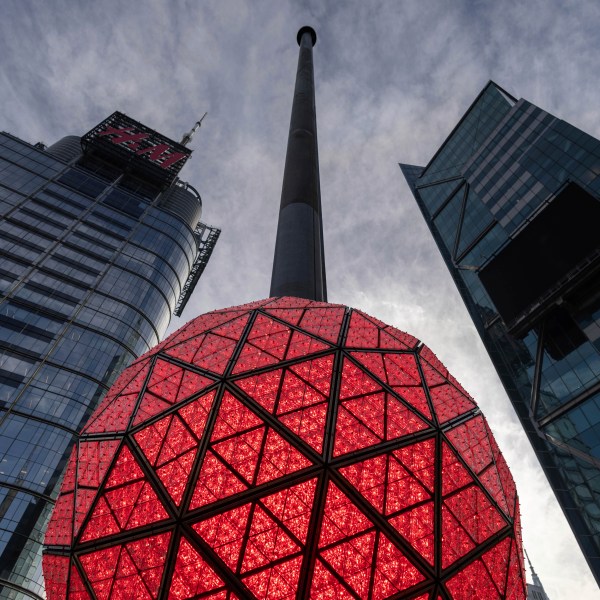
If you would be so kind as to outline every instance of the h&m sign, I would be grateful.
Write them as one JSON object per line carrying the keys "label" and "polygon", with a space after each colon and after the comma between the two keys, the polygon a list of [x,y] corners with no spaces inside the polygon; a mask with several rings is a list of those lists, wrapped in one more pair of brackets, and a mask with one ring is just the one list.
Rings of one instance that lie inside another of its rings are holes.
{"label": "h&m sign", "polygon": [[[118,149],[126,151],[132,155],[167,172],[172,178],[180,171],[191,152],[188,148],[171,140],[139,123],[119,112],[115,112],[82,138],[84,147],[89,146],[97,147],[100,140],[104,142],[108,141]],[[100,143],[105,149],[106,144]]]}

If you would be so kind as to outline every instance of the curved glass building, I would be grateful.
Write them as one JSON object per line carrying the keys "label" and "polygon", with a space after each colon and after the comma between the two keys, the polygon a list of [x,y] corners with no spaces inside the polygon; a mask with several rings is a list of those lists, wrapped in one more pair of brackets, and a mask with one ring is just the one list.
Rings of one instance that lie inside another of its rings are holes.
{"label": "curved glass building", "polygon": [[41,543],[70,449],[78,433],[120,371],[159,341],[173,313],[178,315],[202,272],[219,232],[200,223],[201,199],[196,191],[176,177],[191,151],[117,112],[81,138],[69,135],[50,147],[33,146],[6,133],[0,134],[0,421],[0,599],[45,598],[41,572]]}

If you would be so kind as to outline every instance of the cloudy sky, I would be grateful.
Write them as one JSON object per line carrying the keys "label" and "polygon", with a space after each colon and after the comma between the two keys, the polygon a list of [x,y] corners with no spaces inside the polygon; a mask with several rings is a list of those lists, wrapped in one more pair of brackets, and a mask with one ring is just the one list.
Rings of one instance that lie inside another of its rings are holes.
{"label": "cloudy sky", "polygon": [[552,600],[600,598],[597,588],[536,461],[396,163],[426,164],[482,87],[491,78],[517,97],[523,97],[594,135],[600,137],[598,58],[600,5],[596,0],[452,0],[360,0],[328,2],[216,0],[113,0],[2,0],[0,27],[0,128],[27,140],[50,143],[67,134],[82,134],[117,109],[177,139],[207,110],[208,116],[192,144],[194,155],[181,174],[201,192],[204,204],[203,220],[224,230],[212,259],[182,319],[174,319],[172,330],[204,311],[267,297],[297,56],[296,33],[301,25],[312,24],[319,38],[314,51],[321,176],[329,299],[360,308],[419,337],[430,346],[476,399],[489,420],[516,479],[522,505],[525,546]]}

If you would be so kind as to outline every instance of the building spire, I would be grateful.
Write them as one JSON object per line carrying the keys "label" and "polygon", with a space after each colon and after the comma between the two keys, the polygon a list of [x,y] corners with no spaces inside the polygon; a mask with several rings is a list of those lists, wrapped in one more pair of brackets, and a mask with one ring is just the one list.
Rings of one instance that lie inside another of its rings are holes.
{"label": "building spire", "polygon": [[312,28],[304,26],[298,31],[297,40],[300,47],[283,182],[270,293],[271,296],[292,296],[321,301],[327,301],[321,207],[312,49],[316,42],[316,33]]}
{"label": "building spire", "polygon": [[195,123],[194,127],[187,133],[182,137],[180,144],[185,146],[190,143],[194,135],[198,128],[200,128],[203,120],[206,116],[208,112],[205,112],[201,119]]}
{"label": "building spire", "polygon": [[[524,548],[524,553],[528,563],[531,575],[533,582],[533,586],[528,585],[528,597],[532,595],[533,599],[545,600],[549,600],[548,597],[538,576],[534,569],[529,557],[525,549]],[[534,591],[537,595],[532,594]]]}

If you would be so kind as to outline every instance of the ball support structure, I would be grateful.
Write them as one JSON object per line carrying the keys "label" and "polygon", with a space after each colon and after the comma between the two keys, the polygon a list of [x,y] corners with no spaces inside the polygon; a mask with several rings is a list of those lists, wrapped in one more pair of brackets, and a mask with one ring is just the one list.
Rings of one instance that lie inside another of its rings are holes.
{"label": "ball support structure", "polygon": [[526,598],[517,495],[512,477],[483,416],[470,397],[428,348],[412,337],[361,312],[343,306],[287,297],[267,300],[205,314],[188,323],[123,372],[91,418],[71,456],[47,534],[43,564],[48,600],[169,599],[207,598],[211,600],[309,598],[408,598],[416,600]]}

